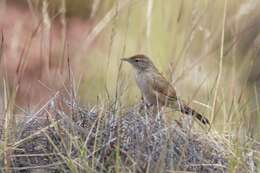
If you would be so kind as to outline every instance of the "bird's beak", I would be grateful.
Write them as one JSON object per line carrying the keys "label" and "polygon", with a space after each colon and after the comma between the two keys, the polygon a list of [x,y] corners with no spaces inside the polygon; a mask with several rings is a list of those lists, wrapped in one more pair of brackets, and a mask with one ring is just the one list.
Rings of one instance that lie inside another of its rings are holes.
{"label": "bird's beak", "polygon": [[125,61],[129,62],[130,61],[129,58],[121,58],[121,61]]}

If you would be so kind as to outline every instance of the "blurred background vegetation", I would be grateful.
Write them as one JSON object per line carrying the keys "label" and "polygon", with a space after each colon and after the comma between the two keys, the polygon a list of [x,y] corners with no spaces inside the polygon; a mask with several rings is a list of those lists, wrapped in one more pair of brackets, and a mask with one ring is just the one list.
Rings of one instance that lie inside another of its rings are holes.
{"label": "blurred background vegetation", "polygon": [[[124,105],[131,105],[139,101],[140,95],[134,83],[133,74],[129,65],[121,63],[120,58],[130,56],[141,53],[150,56],[159,69],[174,85],[179,95],[214,122],[214,126],[221,132],[231,132],[240,136],[250,136],[260,138],[259,117],[259,83],[260,67],[259,53],[260,39],[259,35],[260,21],[259,1],[255,0],[246,1],[242,0],[200,0],[196,1],[184,0],[70,0],[1,0],[1,21],[8,20],[7,23],[12,23],[12,28],[19,28],[18,23],[35,22],[32,28],[36,28],[38,22],[47,18],[51,26],[59,25],[49,38],[54,38],[53,33],[59,35],[57,42],[53,41],[57,45],[65,47],[54,54],[49,62],[58,63],[57,59],[71,58],[73,77],[78,99],[84,104],[93,105],[99,102],[118,101]],[[20,15],[26,12],[28,16],[22,21],[18,16],[13,20],[9,20],[5,13],[10,8],[16,9],[13,11],[21,11]],[[52,84],[62,79],[57,77],[50,82],[42,82],[52,89]],[[43,73],[34,79],[38,81],[47,73]],[[22,95],[22,104],[27,105],[23,99],[28,96]],[[47,44],[51,51],[55,45]],[[28,75],[40,69],[36,68],[28,73]],[[22,28],[32,33],[33,29]],[[25,44],[19,40],[17,44]],[[3,32],[8,32],[3,26]],[[42,24],[47,26],[46,22]],[[67,73],[61,75],[67,76]]]}

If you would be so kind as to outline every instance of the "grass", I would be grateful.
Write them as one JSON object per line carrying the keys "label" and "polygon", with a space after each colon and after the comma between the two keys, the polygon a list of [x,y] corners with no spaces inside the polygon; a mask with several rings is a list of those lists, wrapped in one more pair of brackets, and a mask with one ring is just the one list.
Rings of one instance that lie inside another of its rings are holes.
{"label": "grass", "polygon": [[[26,17],[33,15],[33,27],[25,31],[25,41],[17,34],[11,37],[12,33],[23,33],[16,24],[9,29],[3,24],[0,49],[0,57],[3,77],[2,88],[2,116],[0,148],[0,164],[2,172],[38,171],[79,172],[168,172],[182,171],[199,172],[258,172],[260,159],[258,94],[259,90],[257,81],[258,69],[253,65],[257,63],[258,50],[256,39],[258,31],[257,19],[260,15],[254,10],[258,2],[228,1],[195,1],[167,0],[163,2],[154,0],[142,1],[129,0],[101,2],[97,1],[89,6],[94,10],[88,13],[91,17],[91,23],[88,29],[83,28],[82,24],[74,22],[74,30],[70,27],[73,20],[65,17],[67,9],[65,0],[55,1],[56,10],[51,11],[51,3],[47,0],[40,3],[28,2],[31,12]],[[157,117],[148,111],[141,110],[138,91],[130,75],[129,67],[121,63],[119,59],[138,53],[148,54],[176,88],[178,95],[212,120],[211,130],[201,128],[196,122],[192,128],[181,127],[173,120],[180,115],[171,111]],[[10,57],[18,55],[18,62],[10,63]],[[9,15],[2,11],[3,19]],[[17,45],[22,45],[22,49],[16,49]],[[20,17],[19,21],[27,21]],[[164,115],[165,119],[157,118]],[[60,22],[60,28],[56,25]]]}
{"label": "grass", "polygon": [[[234,157],[230,151],[226,149],[227,143],[219,137],[212,134],[208,135],[200,131],[191,131],[180,128],[174,121],[170,126],[166,126],[162,119],[154,119],[154,115],[145,116],[146,111],[137,111],[140,105],[130,108],[125,109],[121,108],[121,115],[117,116],[109,111],[109,107],[104,106],[88,109],[79,107],[65,99],[63,103],[57,103],[54,98],[52,106],[47,106],[38,114],[42,115],[36,117],[30,121],[25,120],[20,127],[19,133],[13,146],[11,157],[12,169],[17,171],[20,170],[27,170],[40,169],[75,172],[133,172],[154,171],[181,170],[203,172],[210,172],[212,171],[223,172],[228,169],[227,164],[228,160],[227,157]],[[61,105],[73,110],[77,118],[72,120],[70,113],[64,112],[54,105]],[[247,166],[240,163],[239,169],[245,169],[246,171]]]}
{"label": "grass", "polygon": [[[119,107],[121,114],[119,115],[112,111],[114,108],[109,105],[97,105],[91,108],[84,108],[80,106],[73,100],[68,100],[60,95],[53,99],[51,104],[45,105],[42,110],[33,119],[29,116],[24,121],[19,123],[16,135],[16,141],[11,144],[12,149],[8,158],[10,163],[7,167],[3,167],[2,171],[10,169],[16,172],[23,170],[40,170],[49,171],[54,170],[60,172],[162,172],[177,170],[199,172],[231,172],[239,170],[245,172],[251,169],[255,169],[255,162],[251,155],[253,142],[255,141],[247,141],[247,148],[240,148],[242,144],[236,143],[236,136],[220,136],[218,132],[213,132],[206,134],[204,130],[184,128],[173,121],[166,123],[162,118],[163,114],[158,118],[152,113],[141,108],[142,104],[127,108]],[[71,113],[74,113],[73,119]]]}

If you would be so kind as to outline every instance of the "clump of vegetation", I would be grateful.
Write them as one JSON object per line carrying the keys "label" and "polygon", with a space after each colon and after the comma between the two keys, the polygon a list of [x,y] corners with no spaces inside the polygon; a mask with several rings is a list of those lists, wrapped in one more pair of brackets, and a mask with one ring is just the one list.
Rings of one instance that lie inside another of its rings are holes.
{"label": "clump of vegetation", "polygon": [[[10,165],[9,169],[18,172],[22,171],[29,172],[39,171],[50,172],[54,171],[63,172],[169,172],[177,170],[182,171],[207,172],[228,172],[230,163],[229,158],[233,160],[236,156],[231,146],[224,137],[217,136],[211,133],[209,134],[193,129],[186,129],[174,122],[166,124],[160,116],[151,115],[152,113],[146,110],[141,109],[141,104],[125,109],[114,110],[112,106],[98,106],[91,108],[85,108],[78,105],[75,100],[59,99],[54,98],[36,114],[21,122],[17,128],[16,141],[13,142],[12,149],[9,153]],[[250,164],[236,162],[236,169],[245,172],[250,169]],[[255,167],[255,161],[249,162]]]}

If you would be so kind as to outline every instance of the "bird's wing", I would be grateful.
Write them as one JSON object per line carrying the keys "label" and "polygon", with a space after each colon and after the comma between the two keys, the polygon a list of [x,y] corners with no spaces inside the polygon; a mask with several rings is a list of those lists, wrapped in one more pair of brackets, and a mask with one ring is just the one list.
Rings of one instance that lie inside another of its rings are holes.
{"label": "bird's wing", "polygon": [[195,117],[204,124],[210,124],[208,119],[188,106],[181,100],[177,98],[176,92],[172,85],[162,76],[163,75],[158,74],[153,78],[152,86],[152,90],[157,97],[157,98],[159,102],[164,104],[165,105],[169,105],[173,106],[181,111],[181,112],[186,114],[190,114]]}
{"label": "bird's wing", "polygon": [[152,86],[153,91],[158,97],[161,101],[162,102],[175,102],[177,101],[177,97],[175,89],[172,86],[161,74],[157,74],[153,79]]}

